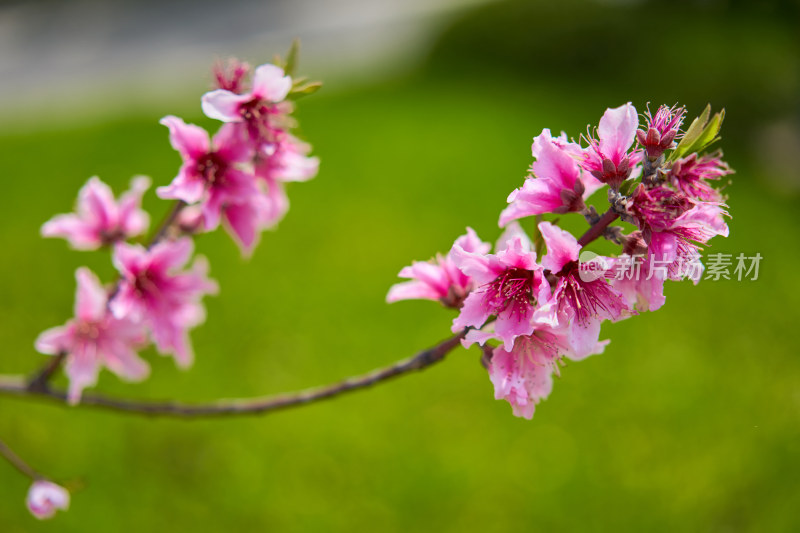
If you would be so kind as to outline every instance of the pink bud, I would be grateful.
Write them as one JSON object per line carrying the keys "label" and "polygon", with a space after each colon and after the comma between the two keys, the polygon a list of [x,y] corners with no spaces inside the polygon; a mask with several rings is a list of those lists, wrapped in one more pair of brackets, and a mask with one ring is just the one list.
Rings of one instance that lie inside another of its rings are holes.
{"label": "pink bud", "polygon": [[69,492],[62,487],[51,482],[43,480],[38,480],[33,483],[28,493],[26,501],[27,506],[31,513],[38,519],[42,520],[52,518],[55,514],[56,510],[67,510],[69,506],[70,498]]}

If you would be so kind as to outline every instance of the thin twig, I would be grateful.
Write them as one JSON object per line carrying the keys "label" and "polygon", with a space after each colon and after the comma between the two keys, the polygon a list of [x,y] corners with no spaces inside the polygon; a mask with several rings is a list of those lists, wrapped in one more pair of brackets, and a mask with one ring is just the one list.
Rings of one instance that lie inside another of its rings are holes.
{"label": "thin twig", "polygon": [[180,200],[175,200],[171,208],[165,216],[156,231],[149,240],[147,246],[148,250],[154,246],[164,238],[174,222],[176,221],[181,211],[187,204]]}
{"label": "thin twig", "polygon": [[35,481],[36,480],[43,479],[45,478],[31,467],[17,455],[0,439],[0,454],[13,466],[21,473],[26,476]]}
{"label": "thin twig", "polygon": [[[90,406],[150,416],[166,416],[182,418],[231,416],[235,415],[262,414],[308,404],[334,397],[349,392],[367,388],[373,385],[408,373],[426,368],[444,359],[447,354],[458,345],[465,335],[466,330],[442,342],[407,359],[398,362],[391,366],[325,386],[284,394],[244,399],[221,400],[208,403],[189,404],[178,402],[156,402],[120,399],[94,394],[83,394],[79,406]],[[66,403],[66,395],[64,391],[47,388],[40,390],[29,390],[21,376],[0,376],[0,394],[24,397],[28,396]]]}
{"label": "thin twig", "polygon": [[66,352],[61,352],[54,356],[35,374],[31,378],[28,383],[27,387],[29,391],[43,391],[47,389],[49,380],[57,371],[66,355]]}
{"label": "thin twig", "polygon": [[578,243],[582,248],[602,235],[610,224],[620,216],[613,208],[611,208],[592,226],[578,239]]}

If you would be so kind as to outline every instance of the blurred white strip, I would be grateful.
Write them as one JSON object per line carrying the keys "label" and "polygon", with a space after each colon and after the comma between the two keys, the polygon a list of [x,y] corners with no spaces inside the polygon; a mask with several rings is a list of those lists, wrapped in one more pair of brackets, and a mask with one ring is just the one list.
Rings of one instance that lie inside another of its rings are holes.
{"label": "blurred white strip", "polygon": [[301,71],[326,80],[329,88],[408,67],[422,52],[453,12],[488,0],[302,0],[254,1],[165,0],[123,1],[82,0],[61,2],[39,1],[0,6],[0,128],[44,125],[82,117],[88,119],[155,104],[177,104],[187,96],[205,89],[211,62],[216,57],[238,56],[251,61],[268,61],[275,52],[284,52],[294,36],[302,38]]}

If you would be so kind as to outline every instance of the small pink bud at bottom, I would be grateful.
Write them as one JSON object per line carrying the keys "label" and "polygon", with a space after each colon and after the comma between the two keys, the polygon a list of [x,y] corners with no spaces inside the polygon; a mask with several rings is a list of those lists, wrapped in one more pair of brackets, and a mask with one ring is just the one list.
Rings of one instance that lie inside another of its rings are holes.
{"label": "small pink bud at bottom", "polygon": [[36,480],[29,490],[26,502],[28,508],[35,518],[42,520],[52,518],[55,514],[57,510],[68,510],[70,499],[69,492],[62,487],[54,483],[43,480]]}

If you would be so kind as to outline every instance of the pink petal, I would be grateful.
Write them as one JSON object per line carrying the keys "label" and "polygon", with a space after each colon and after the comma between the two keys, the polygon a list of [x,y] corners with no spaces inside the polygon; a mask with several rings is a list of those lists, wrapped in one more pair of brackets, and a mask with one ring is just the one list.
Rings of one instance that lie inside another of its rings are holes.
{"label": "pink petal", "polygon": [[290,76],[286,75],[281,68],[271,64],[265,64],[256,68],[253,79],[253,88],[252,93],[255,97],[275,103],[279,102],[285,99],[292,87],[292,80]]}
{"label": "pink petal", "polygon": [[245,127],[240,124],[232,123],[228,123],[223,125],[214,136],[212,141],[215,151],[225,160],[229,162],[247,162],[253,158],[254,152],[249,136]]}
{"label": "pink petal", "polygon": [[[584,189],[583,199],[585,200],[589,198],[593,193],[605,186],[606,185],[594,177],[591,173],[582,170],[581,174],[580,179],[583,184],[585,191]],[[635,177],[632,173],[632,178],[635,179],[636,175]]]}
{"label": "pink petal", "polygon": [[453,320],[452,332],[458,332],[467,327],[481,327],[492,313],[491,309],[484,305],[484,293],[481,291],[472,291],[466,298],[458,316]]}
{"label": "pink petal", "polygon": [[550,179],[544,178],[527,178],[522,187],[513,191],[508,198],[509,205],[500,213],[499,226],[504,227],[511,221],[530,216],[552,212],[561,207],[563,202],[560,195],[561,187]]}
{"label": "pink petal", "polygon": [[49,355],[54,355],[71,351],[74,337],[74,327],[68,323],[66,326],[60,326],[48,329],[41,333],[37,338],[35,342],[35,348],[38,352]]}
{"label": "pink petal", "polygon": [[550,142],[573,157],[580,158],[584,150],[576,143],[569,141],[565,132],[563,132],[557,137],[553,137],[549,129],[544,128],[539,136],[534,137],[531,151],[534,158],[539,158],[541,154],[541,147],[544,142]]}
{"label": "pink petal", "polygon": [[450,252],[450,256],[456,266],[467,276],[475,280],[479,286],[492,281],[505,269],[494,257],[484,254],[468,252],[459,246],[455,244]]}
{"label": "pink petal", "polygon": [[228,205],[224,211],[224,218],[226,230],[234,237],[243,254],[249,255],[257,243],[261,228],[262,217],[257,206],[252,202],[243,202],[243,203]]}
{"label": "pink petal", "polygon": [[103,244],[95,228],[84,221],[75,214],[64,214],[57,215],[45,223],[40,230],[43,237],[54,237],[66,239],[75,250],[94,250],[99,248]]}
{"label": "pink petal", "polygon": [[573,190],[574,185],[580,175],[580,169],[576,161],[566,153],[557,147],[551,141],[543,141],[541,144],[538,158],[533,164],[532,169],[535,175],[539,178],[548,178],[552,180],[559,195],[561,189]]}
{"label": "pink petal", "polygon": [[84,389],[96,385],[101,363],[96,344],[92,343],[83,343],[71,352],[65,363],[65,373],[69,379],[69,384],[67,396],[68,403],[72,405],[79,403],[80,397]]}
{"label": "pink petal", "polygon": [[69,492],[64,488],[49,481],[39,479],[35,481],[30,488],[26,500],[26,505],[33,516],[40,520],[52,518],[57,510],[66,510],[69,508],[70,498]]}
{"label": "pink petal", "polygon": [[171,115],[165,117],[160,120],[160,124],[168,127],[170,132],[170,142],[173,148],[178,151],[186,159],[196,159],[207,153],[210,148],[208,133],[203,129],[198,126],[185,123],[182,119]]}
{"label": "pink petal", "polygon": [[239,112],[239,108],[241,104],[246,102],[252,98],[249,94],[239,95],[223,89],[218,89],[202,95],[201,106],[204,114],[210,118],[226,122],[242,122],[243,118]]}
{"label": "pink petal", "polygon": [[386,297],[386,303],[393,303],[401,300],[414,299],[422,299],[438,301],[441,296],[439,292],[426,283],[418,281],[408,281],[393,285],[390,289]]}
{"label": "pink petal", "polygon": [[119,202],[119,226],[124,235],[128,237],[139,235],[145,232],[149,224],[149,215],[141,209],[141,202],[144,194],[150,186],[151,180],[145,176],[137,176],[131,182],[130,189],[121,196]]}
{"label": "pink petal", "polygon": [[183,267],[187,263],[193,252],[194,246],[192,239],[188,237],[184,237],[174,241],[163,241],[153,246],[149,253],[151,268],[157,271],[166,272]]}
{"label": "pink petal", "polygon": [[76,270],[76,275],[77,287],[74,311],[75,315],[79,320],[86,321],[99,321],[105,316],[107,303],[108,294],[94,273],[87,268],[83,267]]}
{"label": "pink petal", "polygon": [[477,343],[482,346],[489,340],[496,338],[494,331],[492,326],[487,326],[486,329],[491,329],[491,331],[487,331],[482,329],[470,329],[466,334],[461,344],[466,348],[469,348],[472,344]]}
{"label": "pink petal", "polygon": [[169,185],[156,188],[156,195],[162,199],[179,199],[189,204],[193,204],[200,201],[204,197],[206,190],[205,182],[195,174],[192,168],[192,164],[188,163],[181,167],[178,174]]}
{"label": "pink petal", "polygon": [[468,227],[466,229],[467,233],[455,240],[455,244],[462,248],[464,251],[474,253],[485,254],[489,252],[491,248],[490,244],[482,241],[477,234],[472,228]]}
{"label": "pink petal", "polygon": [[524,314],[520,316],[516,314],[512,308],[506,309],[499,314],[495,322],[495,336],[503,341],[505,349],[510,350],[514,347],[515,340],[521,336],[527,336],[533,333],[534,329],[534,325],[532,319],[534,310],[532,306],[526,309]]}
{"label": "pink petal", "polygon": [[593,318],[586,321],[582,324],[575,318],[569,326],[569,336],[572,349],[572,359],[579,360],[596,353],[599,345],[599,338],[601,323],[601,318]]}
{"label": "pink petal", "polygon": [[533,244],[527,234],[518,222],[514,222],[509,224],[498,239],[495,245],[495,249],[499,252],[508,248],[512,241],[518,241],[520,242],[525,253],[529,253],[533,248]]}
{"label": "pink petal", "polygon": [[630,102],[617,108],[607,109],[599,123],[598,132],[600,150],[604,156],[610,158],[615,164],[619,163],[622,157],[632,145],[635,137],[635,133],[638,126],[638,115],[634,106]]}
{"label": "pink petal", "polygon": [[578,260],[579,254],[581,248],[574,236],[568,232],[555,226],[548,222],[541,222],[538,226],[546,245],[547,252],[542,259],[542,266],[546,269],[554,273],[560,272],[567,263]]}
{"label": "pink petal", "polygon": [[267,199],[266,208],[261,210],[262,223],[265,228],[270,228],[280,222],[289,210],[289,200],[284,187],[280,182],[269,179],[267,180],[268,188],[266,199]]}
{"label": "pink petal", "polygon": [[103,182],[97,177],[91,177],[79,192],[77,210],[82,219],[90,223],[99,231],[116,229],[116,215],[117,209],[113,193],[108,185]]}
{"label": "pink petal", "polygon": [[137,244],[135,245],[124,243],[118,243],[114,248],[112,256],[112,263],[119,272],[124,275],[134,275],[138,274],[138,270],[143,266],[147,259],[147,252],[143,246]]}
{"label": "pink petal", "polygon": [[148,377],[150,373],[150,367],[147,362],[140,358],[134,349],[123,342],[116,341],[111,344],[110,349],[105,352],[103,360],[106,367],[112,372],[121,378],[134,382],[142,381]]}

